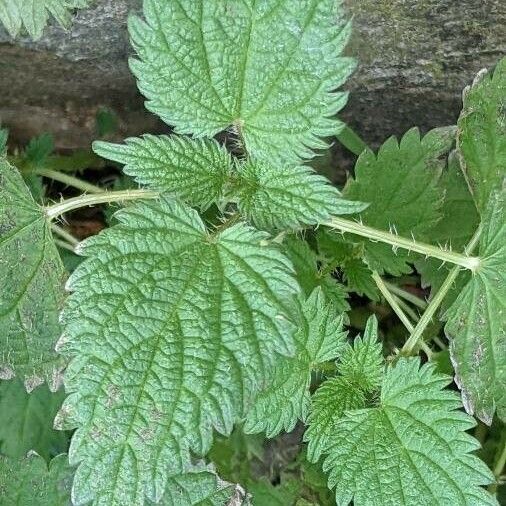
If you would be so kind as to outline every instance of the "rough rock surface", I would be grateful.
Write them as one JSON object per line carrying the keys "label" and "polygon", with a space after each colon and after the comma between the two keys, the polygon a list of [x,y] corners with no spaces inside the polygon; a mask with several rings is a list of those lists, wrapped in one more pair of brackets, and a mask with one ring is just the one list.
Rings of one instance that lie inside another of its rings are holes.
{"label": "rough rock surface", "polygon": [[[415,124],[424,130],[434,126],[454,123],[460,106],[461,90],[481,68],[492,66],[506,51],[506,2],[500,0],[344,0],[346,7],[354,17],[355,33],[347,51],[359,59],[360,65],[347,87],[351,92],[350,102],[343,115],[368,141],[376,143],[391,134],[399,134]],[[72,29],[68,33],[54,25],[49,27],[40,41],[33,42],[26,38],[12,41],[0,27],[0,121],[10,127],[14,137],[21,142],[41,131],[53,131],[59,146],[70,148],[87,144],[93,137],[94,114],[98,106],[109,106],[117,111],[121,119],[122,135],[164,129],[153,116],[143,111],[142,100],[127,67],[127,57],[130,51],[126,29],[127,12],[140,9],[141,0],[96,0],[96,7],[78,12]]]}

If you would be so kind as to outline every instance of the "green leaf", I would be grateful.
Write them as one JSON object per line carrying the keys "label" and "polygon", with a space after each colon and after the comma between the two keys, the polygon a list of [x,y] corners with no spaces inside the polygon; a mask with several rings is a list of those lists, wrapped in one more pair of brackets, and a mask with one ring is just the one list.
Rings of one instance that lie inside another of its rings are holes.
{"label": "green leaf", "polygon": [[[16,459],[0,456],[0,501],[1,505],[44,506],[70,506],[77,503],[71,502],[71,488],[73,472],[68,463],[67,455],[59,455],[51,461],[48,469],[44,460],[38,455],[32,452],[26,458]],[[175,476],[170,478],[163,496],[157,504],[161,506],[222,506],[228,503],[234,493],[232,485],[220,481],[213,471],[202,466],[196,466],[186,471],[184,475]],[[148,500],[147,505],[155,504]]]}
{"label": "green leaf", "polygon": [[15,459],[8,457],[0,456],[0,504],[4,505],[43,506],[71,506],[70,491],[72,480],[72,471],[68,464],[67,455],[60,455],[52,460],[48,468],[43,458],[33,452],[23,459]]}
{"label": "green leaf", "polygon": [[246,0],[235,2],[228,0],[179,0],[171,2],[160,0],[144,0],[144,21],[137,17],[130,18],[129,31],[138,57],[129,63],[138,80],[139,89],[148,99],[147,108],[175,128],[176,132],[210,137],[232,126],[250,154],[267,162],[293,162],[313,156],[312,149],[326,146],[321,137],[336,135],[343,126],[334,116],[345,104],[348,95],[336,91],[354,69],[353,59],[336,57],[343,49],[349,37],[350,25],[343,20],[341,2],[334,0],[309,0],[302,2],[291,0],[258,1]]}
{"label": "green leaf", "polygon": [[0,128],[0,156],[4,154],[6,154],[5,153],[7,149],[7,143],[9,135],[9,133],[8,129],[2,128]]}
{"label": "green leaf", "polygon": [[259,464],[264,459],[264,450],[263,446],[264,436],[255,434],[256,435],[245,434],[241,426],[236,426],[229,437],[218,435],[214,440],[213,445],[208,454],[208,459],[215,465],[219,476],[228,481],[244,484],[253,479],[253,467]]}
{"label": "green leaf", "polygon": [[309,225],[314,225],[327,220],[333,215],[352,214],[363,210],[368,206],[359,202],[347,201],[341,198],[338,190],[330,184],[327,179],[314,173],[311,168],[302,166],[297,167],[279,166],[275,167],[265,162],[249,161],[239,167],[239,179],[235,193],[238,199],[238,205],[241,212],[259,228],[268,230],[277,229],[296,229]]}
{"label": "green leaf", "polygon": [[13,458],[20,458],[26,455],[32,449],[47,460],[54,456],[66,451],[69,437],[68,433],[53,430],[53,420],[64,399],[64,392],[51,393],[46,386],[40,386],[28,395],[21,381],[13,380],[0,382],[0,453]]}
{"label": "green leaf", "polygon": [[[211,469],[207,469],[197,467],[188,471],[181,475],[170,478],[163,496],[156,504],[161,506],[221,506],[232,504],[231,500],[234,493],[234,487],[227,483],[221,481]],[[155,504],[148,500],[146,504],[151,505]]]}
{"label": "green leaf", "polygon": [[8,379],[17,376],[25,381],[25,386],[30,391],[46,380],[51,390],[56,390],[60,382],[60,373],[65,361],[54,352],[54,345],[61,332],[58,320],[58,313],[63,302],[65,273],[42,208],[35,203],[19,173],[4,160],[0,160],[0,259],[0,346],[0,379]]}
{"label": "green leaf", "polygon": [[54,150],[54,141],[51,134],[43,134],[30,140],[24,152],[24,157],[29,164],[33,167],[43,165],[47,158]]}
{"label": "green leaf", "polygon": [[210,449],[213,429],[227,435],[260,390],[270,384],[273,370],[283,355],[293,354],[293,327],[287,318],[292,312],[291,302],[298,291],[290,263],[268,239],[268,235],[241,224],[209,233],[195,211],[171,199],[163,198],[157,201],[135,204],[117,214],[119,224],[86,241],[81,251],[88,257],[71,276],[68,287],[72,292],[62,316],[65,332],[59,348],[73,357],[65,375],[65,387],[69,394],[58,416],[58,425],[64,428],[77,427],[72,442],[71,463],[79,465],[74,484],[75,502],[94,500],[98,504],[140,504],[144,496],[156,503],[162,496],[169,476],[181,473],[189,462],[191,451],[202,456]]}
{"label": "green leaf", "polygon": [[[444,171],[440,180],[440,186],[445,193],[445,197],[442,209],[442,218],[430,231],[430,242],[456,251],[462,252],[473,236],[479,225],[479,215],[461,169],[459,160],[454,151],[449,157],[448,170]],[[452,266],[435,259],[427,258],[420,258],[415,263],[417,270],[421,274],[423,286],[431,286],[433,294],[437,292],[451,270]],[[442,307],[448,308],[462,290],[470,277],[470,273],[462,272],[457,279],[455,285],[445,298]]]}
{"label": "green leaf", "polygon": [[379,404],[373,408],[346,411],[335,426],[324,463],[324,469],[329,475],[329,487],[336,488],[336,503],[345,506],[352,501],[355,506],[374,505],[418,506],[423,505],[497,505],[496,500],[479,486],[491,483],[495,479],[487,466],[472,453],[480,444],[465,432],[476,424],[472,417],[460,411],[461,404],[455,392],[444,388],[450,383],[450,379],[435,372],[434,365],[429,363],[420,367],[420,360],[416,358],[407,359],[401,358],[394,367],[389,367],[383,380]]}
{"label": "green leaf", "polygon": [[506,88],[506,56],[498,64],[494,72],[483,71],[479,73],[473,84],[464,91],[464,106],[458,122],[458,147],[466,177],[480,213],[484,211],[488,202],[490,193],[496,188],[502,186],[506,173],[506,108],[505,104]]}
{"label": "green leaf", "polygon": [[316,255],[307,242],[294,236],[289,236],[283,240],[283,250],[294,266],[298,282],[307,297],[309,297],[316,287],[320,287],[325,297],[326,301],[332,303],[338,313],[344,313],[350,309],[347,299],[348,295],[345,287],[329,274],[322,273],[319,269]]}
{"label": "green leaf", "polygon": [[141,138],[131,138],[126,140],[124,145],[115,144],[98,141],[93,144],[94,151],[100,156],[124,164],[124,173],[135,178],[138,183],[146,185],[152,189],[161,191],[175,196],[192,205],[207,208],[214,202],[220,199],[231,172],[231,158],[227,151],[214,140],[196,140],[174,136],[160,136],[146,135]]}
{"label": "green leaf", "polygon": [[334,307],[330,304],[325,304],[324,296],[321,289],[316,289],[310,297],[303,304],[299,330],[296,334],[297,348],[296,357],[283,359],[275,370],[273,380],[267,389],[259,394],[252,408],[248,413],[245,426],[245,432],[255,433],[264,431],[270,439],[282,431],[291,432],[294,428],[298,420],[305,420],[310,406],[310,388],[311,372],[324,362],[334,359],[344,347],[344,341],[346,334],[342,332],[343,317],[337,315]]}
{"label": "green leaf", "polygon": [[502,419],[506,419],[506,320],[505,316],[506,312],[506,213],[505,209],[506,191],[495,191],[490,197],[489,203],[483,214],[479,253],[482,264],[460,294],[445,316],[447,320],[445,331],[451,342],[451,354],[456,373],[456,379],[461,391],[466,410],[490,426],[495,410]]}
{"label": "green leaf", "polygon": [[72,19],[71,12],[73,9],[86,7],[91,4],[91,0],[0,0],[0,20],[12,37],[16,37],[20,32],[23,26],[30,36],[35,40],[39,39],[42,35],[44,29],[48,22],[50,15],[54,17],[61,26],[68,28]]}
{"label": "green leaf", "polygon": [[347,410],[365,408],[368,397],[379,389],[383,376],[383,366],[382,346],[378,339],[377,319],[372,316],[367,322],[363,340],[360,336],[355,339],[353,347],[348,344],[345,350],[341,355],[338,370],[340,376],[329,379],[320,386],[312,398],[312,408],[307,421],[308,426],[304,438],[308,443],[307,455],[310,462],[317,462],[333,440],[337,424]]}
{"label": "green leaf", "polygon": [[293,506],[299,496],[301,488],[301,484],[298,480],[291,478],[284,479],[280,485],[274,485],[264,478],[256,482],[249,484],[248,491],[252,496],[252,506]]}
{"label": "green leaf", "polygon": [[[360,219],[367,225],[383,230],[391,230],[402,236],[424,239],[441,217],[440,209],[442,205],[444,194],[437,184],[444,164],[440,157],[450,150],[454,137],[454,129],[450,127],[431,131],[421,139],[418,129],[411,129],[405,134],[400,143],[393,137],[386,141],[375,156],[371,150],[364,151],[358,160],[355,169],[355,179],[349,179],[343,193],[346,199],[371,203],[369,207],[360,215]],[[353,239],[365,244],[365,258],[370,268],[382,274],[387,272],[396,276],[411,272],[409,263],[414,261],[407,252],[398,250],[393,255],[391,246],[370,242],[364,239]]]}
{"label": "green leaf", "polygon": [[359,335],[355,340],[353,346],[348,345],[340,358],[337,369],[339,374],[352,384],[366,393],[372,393],[376,391],[382,382],[384,365],[383,364],[382,344],[378,339],[378,324],[376,319],[373,315],[367,322],[363,338]]}

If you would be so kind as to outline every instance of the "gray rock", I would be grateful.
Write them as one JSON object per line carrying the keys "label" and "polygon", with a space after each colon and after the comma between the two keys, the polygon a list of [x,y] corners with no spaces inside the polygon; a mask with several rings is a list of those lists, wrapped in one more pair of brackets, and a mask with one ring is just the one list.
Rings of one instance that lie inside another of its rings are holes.
{"label": "gray rock", "polygon": [[[342,116],[370,142],[377,143],[391,134],[400,134],[415,124],[426,130],[435,126],[455,123],[460,106],[461,90],[481,68],[493,66],[506,51],[506,2],[500,0],[344,0],[346,7],[354,16],[355,31],[347,52],[359,58],[359,67],[347,87],[351,91],[350,102]],[[78,12],[72,29],[68,33],[54,25],[49,27],[41,40],[34,42],[25,37],[13,42],[0,28],[0,121],[10,127],[14,138],[21,142],[42,131],[54,132],[59,148],[71,148],[88,144],[94,136],[94,115],[99,106],[113,107],[121,119],[120,136],[164,129],[157,119],[143,110],[143,102],[127,66],[127,58],[130,52],[126,27],[128,12],[140,9],[141,0],[97,0],[95,8]]]}

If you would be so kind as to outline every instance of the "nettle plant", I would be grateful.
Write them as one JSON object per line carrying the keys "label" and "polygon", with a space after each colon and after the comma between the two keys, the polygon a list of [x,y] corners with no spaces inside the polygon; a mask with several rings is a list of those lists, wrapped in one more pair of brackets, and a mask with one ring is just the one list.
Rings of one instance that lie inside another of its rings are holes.
{"label": "nettle plant", "polygon": [[[505,436],[497,440],[493,472],[474,453],[482,442],[467,433],[477,422],[502,424],[506,416],[506,232],[504,179],[506,164],[506,58],[492,71],[482,72],[464,93],[464,107],[457,126],[434,129],[422,137],[417,129],[409,130],[399,142],[391,137],[375,154],[336,118],[348,96],[338,90],[356,66],[352,59],[340,56],[351,30],[336,0],[145,0],[143,17],[132,16],[128,26],[136,56],[129,61],[148,109],[174,128],[174,134],[127,139],[123,145],[96,141],[94,152],[121,165],[141,188],[107,192],[67,175],[61,181],[89,191],[67,200],[39,205],[7,155],[0,162],[0,376],[4,381],[0,388],[0,495],[2,504],[186,505],[263,504],[324,504],[304,497],[248,495],[218,478],[207,456],[216,438],[224,440],[238,423],[246,434],[264,433],[270,438],[304,424],[305,460],[324,470],[331,492],[328,505],[493,505],[506,457]],[[66,213],[89,205],[123,203],[112,226],[76,246],[84,260],[68,278],[56,247],[74,239],[56,222]],[[401,347],[385,346],[375,316],[370,317],[361,336],[351,339],[346,332],[349,293],[389,303],[410,335]],[[360,157],[342,192],[305,164],[336,135]],[[414,265],[431,292],[428,302],[400,288],[395,280],[411,272]],[[438,321],[443,322],[457,387],[449,388],[453,377],[443,374],[434,347],[443,341]],[[55,457],[47,468],[44,459],[65,451],[69,431],[73,431],[69,452]]]}

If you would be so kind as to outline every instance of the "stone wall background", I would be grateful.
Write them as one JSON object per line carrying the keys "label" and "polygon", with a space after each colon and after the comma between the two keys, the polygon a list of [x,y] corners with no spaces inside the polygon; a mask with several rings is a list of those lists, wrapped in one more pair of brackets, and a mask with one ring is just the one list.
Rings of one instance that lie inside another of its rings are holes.
{"label": "stone wall background", "polygon": [[[375,144],[392,134],[400,134],[415,124],[425,130],[435,126],[455,123],[460,107],[462,89],[481,68],[493,66],[506,52],[506,2],[502,0],[344,0],[346,9],[354,18],[354,34],[347,51],[359,59],[359,67],[346,87],[351,93],[349,104],[342,116],[369,142]],[[35,43],[24,37],[13,42],[0,27],[0,122],[8,126],[15,141],[21,143],[41,132],[52,132],[60,149],[86,146],[93,139],[95,111],[101,106],[112,107],[121,118],[119,137],[167,129],[143,109],[143,101],[128,70],[127,59],[130,52],[126,24],[128,12],[141,9],[141,0],[97,0],[94,8],[78,12],[71,30],[66,32],[54,24],[46,30],[43,38]]]}

